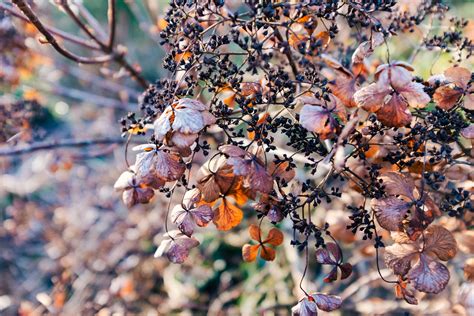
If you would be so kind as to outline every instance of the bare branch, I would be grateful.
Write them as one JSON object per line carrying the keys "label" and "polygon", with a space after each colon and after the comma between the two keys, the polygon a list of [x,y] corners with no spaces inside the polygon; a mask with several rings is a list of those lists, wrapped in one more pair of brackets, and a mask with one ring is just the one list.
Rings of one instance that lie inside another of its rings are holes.
{"label": "bare branch", "polygon": [[49,150],[66,147],[82,147],[99,145],[110,144],[121,144],[125,142],[125,139],[118,137],[110,137],[112,138],[90,139],[76,140],[72,139],[58,140],[48,141],[35,143],[28,145],[17,146],[8,148],[0,148],[0,156],[9,156],[20,155],[37,151],[42,150]]}

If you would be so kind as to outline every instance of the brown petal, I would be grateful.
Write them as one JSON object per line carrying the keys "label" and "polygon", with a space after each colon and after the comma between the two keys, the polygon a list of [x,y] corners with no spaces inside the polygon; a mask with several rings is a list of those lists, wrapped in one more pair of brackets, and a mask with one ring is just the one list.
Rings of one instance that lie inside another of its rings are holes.
{"label": "brown petal", "polygon": [[261,234],[261,230],[257,225],[253,224],[249,226],[249,234],[252,239],[258,242],[260,242],[262,241]]}
{"label": "brown petal", "polygon": [[284,237],[282,232],[276,228],[272,228],[269,232],[267,237],[263,242],[263,243],[268,244],[275,246],[276,246],[280,245],[283,241]]}
{"label": "brown petal", "polygon": [[438,87],[433,95],[433,99],[439,107],[445,110],[448,110],[452,108],[457,102],[462,95],[463,94],[462,90],[458,89],[457,88],[450,85],[444,85],[439,87]]}
{"label": "brown petal", "polygon": [[412,81],[413,77],[411,73],[414,69],[409,65],[403,62],[396,61],[389,64],[384,64],[379,66],[376,71],[375,75],[379,83],[387,86],[391,86],[397,90],[403,87],[408,84]]}
{"label": "brown petal", "polygon": [[422,292],[428,293],[432,293],[436,294],[442,291],[446,286],[450,278],[450,274],[447,268],[442,264],[432,259],[425,254],[421,254],[420,259],[416,265],[411,269],[407,276],[407,277],[414,285],[416,289]]}
{"label": "brown petal", "polygon": [[339,266],[339,267],[341,271],[341,280],[343,280],[349,277],[352,273],[352,265],[349,263],[345,263]]}
{"label": "brown petal", "polygon": [[410,206],[410,203],[399,199],[395,197],[389,197],[384,199],[376,200],[374,199],[372,202],[372,206],[375,212],[377,220],[381,227],[390,231],[398,231],[402,226],[402,222],[405,217]]}
{"label": "brown petal", "polygon": [[403,127],[411,122],[412,116],[410,112],[407,107],[407,104],[405,100],[401,95],[397,94],[393,94],[389,101],[377,112],[377,119],[385,125],[391,127]]}
{"label": "brown petal", "polygon": [[358,106],[369,112],[377,112],[384,104],[386,96],[391,92],[390,88],[384,85],[376,83],[373,83],[368,86],[357,91],[354,95],[354,100],[357,105]]}
{"label": "brown petal", "polygon": [[386,193],[390,195],[401,195],[406,197],[412,200],[416,199],[414,195],[415,189],[415,183],[411,177],[397,172],[389,172],[381,176],[384,182],[385,188]]}
{"label": "brown petal", "polygon": [[260,246],[259,244],[255,245],[245,244],[242,249],[242,254],[243,260],[247,262],[251,262],[255,261],[256,258],[258,253],[258,250]]}
{"label": "brown petal", "polygon": [[275,259],[276,255],[276,253],[274,249],[270,247],[263,245],[261,245],[260,256],[263,260],[268,261],[272,261]]}
{"label": "brown petal", "polygon": [[416,245],[412,243],[413,244],[394,244],[385,248],[385,254],[384,259],[386,266],[393,270],[393,272],[397,275],[403,276],[407,274],[411,267],[411,262],[415,257],[418,252]]}
{"label": "brown petal", "polygon": [[234,227],[238,225],[241,221],[243,217],[243,213],[242,210],[235,206],[224,198],[223,197],[222,202],[215,212],[213,220],[218,230],[229,230]]}
{"label": "brown petal", "polygon": [[168,181],[172,181],[177,180],[182,176],[186,168],[179,155],[173,153],[169,153],[159,150],[156,153],[156,158],[154,166],[155,166],[155,170],[158,176]]}
{"label": "brown petal", "polygon": [[456,254],[457,250],[457,246],[456,241],[452,233],[445,228],[439,225],[430,225],[426,231],[424,239],[425,242],[424,249],[425,252],[431,252],[435,254],[440,260],[446,261],[453,258]]}
{"label": "brown petal", "polygon": [[334,134],[336,130],[336,126],[334,125],[333,120],[330,116],[331,114],[329,110],[320,106],[306,105],[301,108],[299,121],[302,126],[309,131],[312,132],[318,133],[322,139],[326,139],[330,137]]}
{"label": "brown petal", "polygon": [[173,209],[171,213],[171,221],[177,225],[179,230],[184,234],[190,237],[193,235],[194,231],[194,226],[192,218],[189,212],[181,207],[181,205],[176,205]]}
{"label": "brown petal", "polygon": [[252,190],[267,194],[271,192],[273,188],[273,179],[267,172],[265,168],[255,161],[252,163],[253,167],[245,182],[248,183],[248,187]]}
{"label": "brown petal", "polygon": [[268,168],[268,172],[273,178],[277,178],[283,180],[284,180],[285,183],[289,183],[295,176],[295,171],[293,168],[289,168],[289,163],[288,161],[284,161],[277,164],[276,163],[272,161],[269,166]]}
{"label": "brown petal", "polygon": [[466,89],[467,85],[469,82],[471,78],[471,71],[465,68],[457,66],[453,66],[455,67],[451,67],[444,71],[444,76],[445,74],[446,79],[453,83],[457,86],[463,89]]}
{"label": "brown petal", "polygon": [[340,75],[335,78],[334,82],[329,84],[329,86],[333,94],[346,106],[351,108],[357,106],[356,102],[354,100],[354,95],[357,90],[357,85],[356,78],[343,75]]}
{"label": "brown petal", "polygon": [[429,103],[431,99],[430,99],[429,95],[424,92],[424,86],[420,83],[414,82],[410,82],[410,83],[402,87],[397,90],[406,100],[411,107],[415,107],[419,108],[421,107],[425,107],[427,103]]}
{"label": "brown petal", "polygon": [[224,154],[230,157],[238,157],[243,158],[247,156],[248,154],[248,152],[241,148],[237,146],[233,145],[224,145],[219,147],[219,151]]}
{"label": "brown petal", "polygon": [[342,300],[339,296],[323,294],[319,293],[312,293],[311,296],[314,300],[318,308],[324,311],[328,312],[333,311],[340,308],[342,304]]}

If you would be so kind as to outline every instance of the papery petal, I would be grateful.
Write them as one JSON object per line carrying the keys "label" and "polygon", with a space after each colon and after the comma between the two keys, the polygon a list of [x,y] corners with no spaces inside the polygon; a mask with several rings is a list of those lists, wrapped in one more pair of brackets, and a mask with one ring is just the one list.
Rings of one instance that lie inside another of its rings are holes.
{"label": "papery petal", "polygon": [[114,185],[114,189],[118,191],[126,189],[132,187],[133,185],[134,178],[135,174],[132,172],[128,170],[122,173],[117,180]]}
{"label": "papery petal", "polygon": [[420,259],[416,265],[411,269],[407,276],[408,279],[413,283],[415,288],[421,292],[438,294],[440,292],[445,288],[450,278],[450,274],[447,268],[442,264],[432,259],[425,254],[421,254]]}
{"label": "papery petal", "polygon": [[427,229],[424,236],[424,252],[431,252],[435,254],[440,260],[446,261],[450,259],[454,258],[457,252],[457,244],[452,233],[445,228],[439,225],[430,225]]}
{"label": "papery petal", "polygon": [[276,246],[280,245],[283,241],[284,237],[282,232],[276,228],[272,228],[269,232],[267,237],[263,242],[263,243],[268,244],[275,246]]}
{"label": "papery petal", "polygon": [[215,212],[213,220],[218,230],[229,230],[234,227],[238,225],[241,221],[243,217],[243,213],[242,210],[232,204],[225,199],[224,198],[222,202]]}
{"label": "papery petal", "polygon": [[412,200],[416,200],[415,193],[415,183],[411,177],[401,173],[395,172],[388,172],[382,176],[384,183],[386,193],[390,195],[401,195],[406,197]]}
{"label": "papery petal", "polygon": [[392,197],[385,198],[377,200],[374,199],[372,205],[378,222],[380,226],[390,231],[398,231],[402,227],[402,223],[410,207],[410,203],[409,203],[398,198],[392,196]]}
{"label": "papery petal", "polygon": [[304,105],[301,110],[299,116],[300,116],[299,121],[302,126],[310,132],[314,132],[320,134],[320,137],[324,139],[329,137],[335,132],[335,128],[332,123],[331,117],[330,116],[331,114],[329,110],[320,106]]}
{"label": "papery petal", "polygon": [[394,244],[390,246],[385,247],[385,254],[384,259],[386,266],[393,270],[394,274],[404,276],[407,274],[411,267],[411,262],[415,257],[418,252],[417,246],[412,243],[410,244]]}
{"label": "papery petal", "polygon": [[342,300],[339,296],[323,294],[319,293],[312,293],[311,296],[314,300],[318,308],[324,311],[328,312],[333,311],[340,308],[342,304]]}
{"label": "papery petal", "polygon": [[449,110],[450,109],[458,102],[459,98],[463,95],[463,91],[453,86],[448,84],[449,85],[445,85],[438,87],[433,95],[433,99],[438,106],[439,107],[445,110]]}
{"label": "papery petal", "polygon": [[347,278],[352,274],[352,269],[353,271],[352,265],[349,263],[345,263],[339,266],[339,267],[341,271],[341,280],[343,280]]}
{"label": "papery petal", "polygon": [[204,111],[209,109],[209,106],[204,104],[198,100],[197,100],[186,98],[177,101],[173,106],[176,109],[181,109],[185,108],[194,110],[199,111]]}
{"label": "papery petal", "polygon": [[233,145],[224,145],[219,147],[219,151],[230,157],[238,157],[242,158],[248,156],[248,152],[241,148],[237,146]]}
{"label": "papery petal", "polygon": [[358,106],[354,100],[354,95],[357,90],[357,83],[355,78],[342,75],[335,77],[334,83],[330,83],[329,86],[332,92],[345,106],[349,107],[353,107]]}
{"label": "papery petal", "polygon": [[261,230],[257,225],[251,224],[249,228],[249,234],[252,239],[258,242],[260,242],[262,241],[261,234]]}
{"label": "papery petal", "polygon": [[168,145],[173,145],[180,148],[188,148],[192,146],[198,137],[200,135],[196,134],[186,134],[178,132],[174,132],[171,137],[170,140],[170,144]]}
{"label": "papery petal", "polygon": [[197,133],[203,129],[205,125],[203,118],[200,112],[196,110],[187,108],[181,109],[175,109],[175,117],[172,126],[173,130],[186,134],[193,134]]}
{"label": "papery petal", "polygon": [[165,238],[163,240],[155,253],[155,257],[166,256],[171,262],[176,263],[183,263],[189,255],[189,251],[199,245],[199,241],[193,237],[189,238],[180,232],[175,230],[176,231],[170,231],[169,234],[164,234]]}
{"label": "papery petal", "polygon": [[392,91],[389,87],[377,83],[373,83],[368,86],[357,91],[354,95],[354,100],[357,105],[358,106],[369,112],[377,112],[384,105],[386,96]]}
{"label": "papery petal", "polygon": [[156,159],[154,164],[155,170],[158,176],[168,181],[172,181],[177,180],[182,176],[186,168],[183,162],[181,162],[179,155],[173,153],[169,153],[162,151],[156,151]]}
{"label": "papery petal", "polygon": [[[254,169],[250,171],[250,175],[248,176],[248,180],[249,188],[256,191],[268,194],[272,191],[273,187],[273,179],[267,172],[265,168],[254,161],[253,165]],[[239,174],[237,171],[236,173],[234,168],[234,173]]]}
{"label": "papery petal", "polygon": [[292,314],[292,316],[317,316],[317,306],[315,302],[313,301],[308,300],[306,297],[299,301],[297,305],[293,306],[291,310]]}
{"label": "papery petal", "polygon": [[214,213],[214,212],[210,206],[206,205],[201,205],[190,211],[195,223],[200,227],[204,227],[213,219]]}
{"label": "papery petal", "polygon": [[270,247],[263,245],[261,245],[260,250],[260,256],[263,260],[268,261],[272,261],[275,259],[276,255],[276,253],[274,249]]}
{"label": "papery petal", "polygon": [[444,72],[444,74],[447,80],[453,83],[457,86],[465,90],[471,78],[471,71],[463,67],[456,66],[448,68]]}
{"label": "papery petal", "polygon": [[424,86],[420,83],[416,82],[412,82],[397,90],[406,100],[410,106],[419,108],[426,106],[426,104],[430,102],[430,96],[424,92]]}
{"label": "papery petal", "polygon": [[171,119],[173,115],[172,109],[171,108],[167,108],[155,121],[153,124],[154,134],[156,139],[160,141],[162,141],[167,134],[171,129]]}
{"label": "papery petal", "polygon": [[258,250],[260,246],[259,244],[255,245],[245,244],[242,249],[242,254],[243,260],[247,262],[251,262],[255,261],[258,253]]}
{"label": "papery petal", "polygon": [[391,127],[403,127],[411,122],[412,116],[409,110],[408,110],[406,101],[398,94],[393,94],[389,101],[377,112],[377,119],[385,125]]}
{"label": "papery petal", "polygon": [[462,130],[461,131],[461,135],[466,138],[469,139],[474,139],[474,124],[472,124]]}

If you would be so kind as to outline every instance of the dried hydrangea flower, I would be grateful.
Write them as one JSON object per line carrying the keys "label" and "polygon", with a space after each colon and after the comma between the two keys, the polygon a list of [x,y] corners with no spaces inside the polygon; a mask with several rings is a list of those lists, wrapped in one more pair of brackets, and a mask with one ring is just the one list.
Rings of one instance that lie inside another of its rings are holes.
{"label": "dried hydrangea flower", "polygon": [[159,186],[156,182],[149,178],[139,179],[134,171],[132,165],[132,170],[128,170],[122,173],[117,180],[114,185],[114,189],[118,191],[123,191],[122,195],[122,199],[125,205],[129,208],[139,203],[147,203],[154,197],[154,192],[153,188]]}
{"label": "dried hydrangea flower", "polygon": [[293,316],[315,316],[318,314],[317,311],[318,307],[321,310],[328,312],[333,311],[340,308],[342,304],[342,299],[338,296],[319,293],[312,293],[300,300],[297,305],[293,306],[291,310]]}
{"label": "dried hydrangea flower", "polygon": [[199,205],[201,198],[201,194],[197,188],[187,191],[181,204],[174,207],[171,213],[171,221],[176,224],[181,232],[189,237],[191,237],[194,232],[194,226],[205,227],[213,218],[214,213],[211,207],[205,204]]}
{"label": "dried hydrangea flower", "polygon": [[157,257],[166,256],[170,262],[182,264],[186,260],[189,255],[190,250],[196,247],[200,244],[198,240],[193,237],[189,237],[184,234],[178,230],[173,230],[168,233],[164,234],[164,238],[156,251],[154,256]]}
{"label": "dried hydrangea flower", "polygon": [[145,145],[140,145],[133,148],[134,151],[142,151],[136,155],[136,159],[135,166],[137,174],[140,178],[154,178],[166,181],[171,181],[178,180],[183,174],[186,168],[179,155],[175,153],[166,151],[163,149],[157,148],[157,146],[153,144],[143,144]]}

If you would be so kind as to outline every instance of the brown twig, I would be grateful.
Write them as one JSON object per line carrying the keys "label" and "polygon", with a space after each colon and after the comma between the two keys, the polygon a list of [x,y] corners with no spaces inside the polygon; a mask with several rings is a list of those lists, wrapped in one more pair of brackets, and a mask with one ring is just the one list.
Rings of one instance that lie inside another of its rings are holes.
{"label": "brown twig", "polygon": [[112,50],[114,45],[115,40],[116,26],[116,1],[114,0],[108,0],[108,14],[109,36],[107,46],[110,50]]}
{"label": "brown twig", "polygon": [[[50,26],[44,25],[44,26],[50,33],[55,35],[63,39],[75,44],[81,45],[88,48],[96,50],[102,50],[99,46],[93,43],[89,43],[87,40],[77,36],[68,33],[58,29]],[[4,10],[10,14],[28,23],[32,24],[30,20],[25,16],[21,13],[14,9],[14,8],[0,2],[0,9]]]}
{"label": "brown twig", "polygon": [[[47,42],[52,45],[54,49],[67,58],[79,63],[90,64],[97,64],[109,61],[115,61],[127,71],[133,79],[137,81],[142,87],[146,89],[149,83],[140,74],[138,70],[128,63],[124,56],[123,52],[116,51],[107,45],[114,42],[116,22],[114,17],[110,23],[110,27],[115,30],[109,36],[108,44],[105,43],[98,39],[78,17],[74,13],[69,6],[67,0],[63,0],[61,4],[66,11],[86,34],[99,45],[101,49],[107,55],[96,57],[82,57],[70,52],[59,44],[56,39],[52,34],[39,19],[25,0],[11,0],[25,15],[28,19],[38,30],[45,37]],[[112,4],[113,0],[110,2],[112,9],[108,10],[115,16],[115,3]]]}
{"label": "brown twig", "polygon": [[96,57],[83,57],[75,54],[62,47],[57,41],[55,37],[54,37],[37,17],[25,0],[11,0],[25,15],[30,21],[46,39],[47,42],[59,53],[67,58],[79,63],[90,64],[94,64],[103,63],[112,60],[114,56],[109,54],[107,55]]}
{"label": "brown twig", "polygon": [[28,145],[19,146],[3,148],[0,148],[0,156],[8,156],[19,155],[41,150],[48,150],[65,147],[82,147],[98,145],[109,144],[120,144],[125,142],[125,139],[118,137],[108,137],[110,138],[90,139],[76,140],[72,139],[58,140],[39,142]]}

